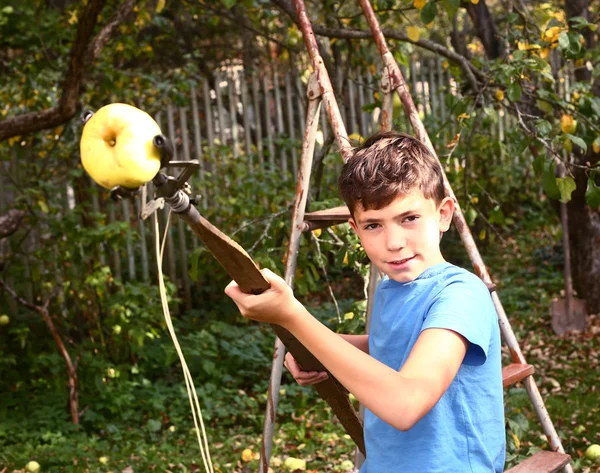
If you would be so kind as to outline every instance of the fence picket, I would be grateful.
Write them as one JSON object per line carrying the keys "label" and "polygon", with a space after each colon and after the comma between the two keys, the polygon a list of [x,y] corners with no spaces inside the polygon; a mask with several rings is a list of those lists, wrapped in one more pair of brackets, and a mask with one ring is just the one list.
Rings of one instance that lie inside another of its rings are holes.
{"label": "fence picket", "polygon": [[[273,70],[273,79],[275,98],[275,105],[276,117],[277,131],[280,137],[285,134],[285,131],[283,121],[283,115],[280,90],[279,85],[279,80],[277,71]],[[281,166],[281,175],[283,180],[288,180],[288,170],[287,153],[284,146],[281,146],[279,150]]]}
{"label": "fence picket", "polygon": [[208,149],[210,161],[209,160],[209,165],[207,170],[214,174],[216,163],[214,152],[214,141],[215,139],[213,125],[214,116],[212,112],[211,101],[211,91],[209,87],[208,79],[205,79],[203,83],[204,100],[206,124],[208,141]]}
{"label": "fence picket", "polygon": [[307,101],[306,94],[306,87],[303,87],[302,84],[301,79],[299,74],[296,74],[295,85],[296,90],[296,94],[297,106],[300,113],[299,123],[300,127],[300,136],[304,136],[305,130],[305,122]]}
{"label": "fence picket", "polygon": [[446,118],[445,91],[445,84],[443,83],[442,60],[438,57],[436,57],[435,64],[436,64],[437,82],[438,95],[440,106],[440,112],[442,123],[446,124]]}
{"label": "fence picket", "polygon": [[295,141],[294,110],[292,104],[292,94],[290,73],[285,74],[285,84],[286,106],[287,110],[288,132],[289,137],[293,145],[291,146],[293,179],[296,180],[298,172],[298,164],[297,147]]}
{"label": "fence picket", "polygon": [[141,201],[139,198],[135,200],[135,207],[138,218],[138,226],[140,237],[141,262],[142,264],[142,277],[144,281],[149,281],[150,279],[149,260],[148,255],[147,240],[146,236],[145,221],[138,217],[141,213]]}
{"label": "fence picket", "polygon": [[252,84],[253,106],[255,129],[256,141],[256,145],[258,157],[259,165],[262,166],[264,165],[264,155],[262,135],[262,120],[261,116],[259,83],[257,78],[254,73],[252,76]]}
{"label": "fence picket", "polygon": [[239,156],[239,142],[237,116],[237,94],[235,90],[235,81],[233,76],[229,76],[227,79],[228,85],[227,90],[228,88],[229,114],[233,157],[236,158]]}
{"label": "fence picket", "polygon": [[[114,272],[115,277],[120,280],[122,279],[121,256],[118,248],[115,244],[111,244],[111,258],[112,262],[111,266]],[[112,202],[108,202],[109,216],[109,222],[113,223],[117,222],[115,209],[116,203]]]}
{"label": "fence picket", "polygon": [[357,77],[358,89],[357,93],[358,97],[359,113],[359,125],[360,133],[363,138],[367,135],[368,131],[368,118],[367,114],[363,109],[366,103],[365,98],[365,94],[366,92],[364,78],[363,74],[358,70],[356,71]]}
{"label": "fence picket", "polygon": [[251,134],[250,119],[249,115],[250,111],[250,106],[248,94],[248,88],[247,79],[244,73],[240,71],[239,80],[241,92],[243,122],[244,130],[244,137],[246,157],[250,173],[253,173],[252,143]]}
{"label": "fence picket", "polygon": [[179,107],[179,116],[181,133],[181,137],[183,152],[183,160],[188,161],[191,159],[189,143],[189,137],[187,121],[187,108],[183,107]]}
{"label": "fence picket", "polygon": [[267,135],[267,144],[269,153],[268,160],[271,170],[275,170],[275,155],[272,125],[271,127],[270,96],[268,82],[268,76],[264,74],[263,79],[264,117],[265,124]]}
{"label": "fence picket", "polygon": [[[219,129],[220,145],[223,146],[227,145],[227,139],[225,131],[225,123],[224,110],[222,98],[221,81],[221,75],[217,72],[215,75],[215,89],[217,108],[216,110],[218,118]],[[220,158],[224,158],[223,156]]]}
{"label": "fence picket", "polygon": [[123,217],[124,221],[128,223],[128,230],[126,236],[127,262],[128,260],[128,275],[130,280],[135,280],[136,276],[135,260],[135,256],[132,241],[132,226],[130,210],[130,201],[126,199],[121,200],[122,206]]}

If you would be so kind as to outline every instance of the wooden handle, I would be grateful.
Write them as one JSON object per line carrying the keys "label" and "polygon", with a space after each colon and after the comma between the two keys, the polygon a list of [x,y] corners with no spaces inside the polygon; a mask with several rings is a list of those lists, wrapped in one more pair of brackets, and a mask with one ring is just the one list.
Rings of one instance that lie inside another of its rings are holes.
{"label": "wooden handle", "polygon": [[[246,293],[259,294],[270,288],[270,284],[264,277],[255,263],[245,250],[238,244],[201,216],[193,206],[188,211],[178,215],[188,223],[194,232],[198,236],[227,272],[231,278],[237,282],[241,290]],[[352,404],[344,387],[330,374],[328,379],[315,385],[317,392],[328,404],[362,453],[366,455],[364,443],[362,422]],[[288,331],[279,325],[271,324],[272,328],[278,337],[294,357],[303,370],[310,371],[325,371],[323,365]]]}
{"label": "wooden handle", "polygon": [[[363,431],[363,423],[350,401],[347,391],[336,378],[329,373],[329,378],[326,380],[314,385],[321,398],[326,401],[340,421],[346,431],[354,441],[361,452],[366,456]],[[272,324],[271,327],[302,369],[306,371],[327,371],[316,357],[311,353],[288,331],[281,326]]]}
{"label": "wooden handle", "polygon": [[237,243],[226,235],[204,218],[198,215],[199,219],[187,220],[186,213],[180,215],[190,226],[194,232],[202,241],[213,255],[227,272],[232,279],[236,281],[243,292],[250,294],[259,294],[270,288],[270,284],[264,277],[255,263],[245,250]]}

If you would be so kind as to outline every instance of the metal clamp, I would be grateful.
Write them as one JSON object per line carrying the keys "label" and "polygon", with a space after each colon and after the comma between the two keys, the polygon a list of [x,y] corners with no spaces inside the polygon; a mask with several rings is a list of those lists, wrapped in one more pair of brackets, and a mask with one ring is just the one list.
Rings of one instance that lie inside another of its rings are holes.
{"label": "metal clamp", "polygon": [[146,203],[147,190],[147,186],[145,185],[142,192],[142,209],[139,216],[144,221],[157,210],[164,208],[165,203],[171,204],[178,202],[177,207],[173,209],[176,213],[185,210],[181,206],[189,207],[190,204],[197,204],[200,196],[193,198],[188,198],[191,193],[191,187],[187,181],[199,169],[200,165],[199,160],[191,160],[189,161],[172,161],[168,163],[168,167],[174,167],[183,168],[183,170],[177,178],[163,174],[159,172],[152,181],[155,187],[155,198]]}

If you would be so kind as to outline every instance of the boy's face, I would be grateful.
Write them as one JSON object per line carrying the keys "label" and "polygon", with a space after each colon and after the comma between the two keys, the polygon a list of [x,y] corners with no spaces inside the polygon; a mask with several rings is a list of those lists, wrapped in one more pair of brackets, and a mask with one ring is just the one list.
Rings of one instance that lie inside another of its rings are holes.
{"label": "boy's face", "polygon": [[373,264],[391,279],[400,282],[410,282],[419,276],[425,269],[444,261],[439,248],[441,233],[448,230],[454,210],[454,202],[448,196],[438,205],[431,199],[425,198],[421,190],[416,188],[409,193],[398,197],[391,203],[382,209],[364,210],[360,204],[355,208],[353,217],[348,221],[360,238],[362,245]]}

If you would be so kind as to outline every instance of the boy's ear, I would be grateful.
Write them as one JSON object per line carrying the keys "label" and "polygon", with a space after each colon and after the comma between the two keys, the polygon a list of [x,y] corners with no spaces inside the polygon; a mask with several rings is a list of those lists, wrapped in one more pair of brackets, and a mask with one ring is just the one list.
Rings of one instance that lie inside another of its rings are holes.
{"label": "boy's ear", "polygon": [[439,216],[440,220],[440,231],[445,233],[449,229],[452,219],[454,212],[455,205],[454,200],[450,197],[446,197],[442,201],[438,207]]}
{"label": "boy's ear", "polygon": [[353,230],[358,234],[357,230],[357,226],[356,223],[352,217],[348,219],[348,222]]}

